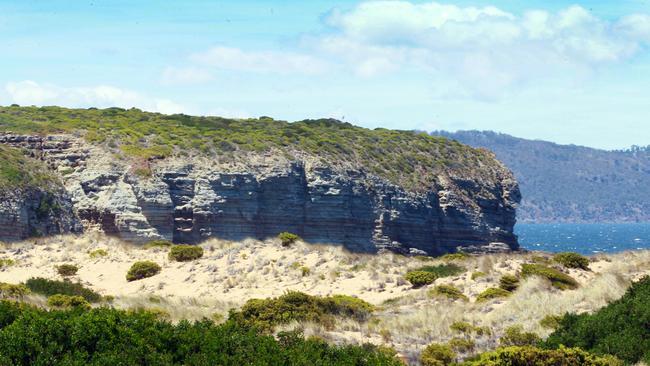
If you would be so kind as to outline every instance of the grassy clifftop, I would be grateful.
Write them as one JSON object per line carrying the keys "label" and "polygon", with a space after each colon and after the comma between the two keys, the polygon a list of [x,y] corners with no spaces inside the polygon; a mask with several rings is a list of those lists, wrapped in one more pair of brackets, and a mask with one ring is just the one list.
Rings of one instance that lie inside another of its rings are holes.
{"label": "grassy clifftop", "polygon": [[30,187],[37,187],[44,190],[50,190],[57,186],[58,182],[56,178],[44,165],[37,161],[24,156],[19,150],[0,145],[0,192],[5,191],[19,189],[24,189]]}
{"label": "grassy clifftop", "polygon": [[266,117],[254,119],[228,119],[217,117],[198,117],[179,114],[172,115],[144,112],[137,109],[124,110],[119,108],[97,109],[71,109],[56,107],[0,107],[0,131],[37,134],[80,132],[89,143],[101,144],[125,157],[140,158],[165,157],[176,155],[194,154],[235,156],[239,153],[279,151],[291,158],[299,154],[307,154],[338,163],[345,162],[365,169],[369,172],[411,189],[428,188],[438,174],[448,171],[470,176],[492,174],[495,162],[491,154],[485,151],[471,148],[445,138],[428,136],[424,133],[378,129],[371,130],[330,119],[307,120],[290,123]]}

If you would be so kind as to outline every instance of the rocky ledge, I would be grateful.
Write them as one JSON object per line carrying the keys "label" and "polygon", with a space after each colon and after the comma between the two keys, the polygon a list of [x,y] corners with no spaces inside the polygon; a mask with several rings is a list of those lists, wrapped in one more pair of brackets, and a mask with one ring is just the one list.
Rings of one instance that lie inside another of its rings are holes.
{"label": "rocky ledge", "polygon": [[[372,252],[384,249],[413,254],[440,254],[465,248],[474,251],[483,247],[490,248],[515,249],[519,247],[513,231],[516,205],[520,198],[517,184],[509,171],[495,160],[492,168],[495,179],[477,179],[449,174],[438,178],[433,188],[422,192],[413,192],[359,169],[348,169],[312,160],[263,159],[245,168],[211,164],[209,160],[198,164],[176,159],[155,164],[146,162],[147,174],[134,172],[133,166],[113,159],[97,147],[86,144],[78,138],[63,135],[42,137],[28,135],[0,134],[0,143],[20,148],[33,158],[45,161],[50,168],[58,171],[65,182],[65,190],[56,195],[31,190],[11,199],[6,194],[0,207],[0,240],[15,240],[31,236],[78,230],[77,218],[86,230],[97,229],[133,242],[144,242],[154,239],[166,239],[181,243],[197,243],[212,237],[236,241],[249,237],[264,239],[285,231],[297,234],[309,242],[340,244],[353,251]],[[43,213],[43,202],[49,202],[59,211]]]}

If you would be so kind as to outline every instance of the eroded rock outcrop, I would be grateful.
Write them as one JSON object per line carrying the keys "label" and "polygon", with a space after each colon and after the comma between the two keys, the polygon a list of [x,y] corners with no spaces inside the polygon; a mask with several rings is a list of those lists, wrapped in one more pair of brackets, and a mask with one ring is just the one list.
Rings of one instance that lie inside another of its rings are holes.
{"label": "eroded rock outcrop", "polygon": [[[407,190],[360,169],[351,169],[311,159],[276,159],[270,164],[262,159],[242,167],[216,164],[208,159],[185,162],[178,158],[151,163],[151,173],[144,176],[134,173],[131,165],[112,158],[99,147],[89,145],[72,136],[49,136],[44,138],[20,135],[1,135],[0,142],[27,149],[33,157],[43,160],[60,172],[67,191],[58,197],[57,204],[66,210],[71,207],[86,229],[96,228],[129,241],[140,242],[161,238],[186,243],[197,243],[211,237],[233,240],[272,237],[283,231],[294,232],[310,242],[341,244],[354,251],[369,252],[386,249],[402,252],[437,254],[453,251],[458,247],[479,248],[490,243],[504,243],[507,248],[518,248],[513,231],[516,205],[520,198],[517,184],[508,170],[495,160],[491,165],[489,176],[441,175],[432,188],[416,192]],[[56,221],[42,219],[42,225],[34,225],[33,208],[37,196],[23,200],[22,206],[14,203],[11,210],[0,209],[0,236],[3,240],[27,236],[33,228],[38,228],[40,234],[75,230],[74,220],[65,219],[52,226]]]}

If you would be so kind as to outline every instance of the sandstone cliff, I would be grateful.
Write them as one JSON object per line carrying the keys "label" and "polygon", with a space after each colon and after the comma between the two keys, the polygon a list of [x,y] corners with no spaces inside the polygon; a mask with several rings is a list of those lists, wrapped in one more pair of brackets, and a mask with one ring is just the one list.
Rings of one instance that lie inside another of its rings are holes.
{"label": "sandstone cliff", "polygon": [[[403,252],[437,254],[453,251],[459,246],[469,250],[485,248],[491,243],[501,243],[510,248],[517,248],[517,241],[512,232],[515,221],[515,207],[520,198],[517,184],[510,172],[487,151],[473,149],[447,140],[409,132],[364,129],[332,120],[306,121],[290,124],[266,118],[242,121],[183,116],[166,116],[131,110],[80,110],[6,107],[0,109],[0,143],[22,148],[35,158],[46,161],[65,183],[65,192],[59,196],[65,202],[69,196],[76,216],[87,230],[95,228],[134,242],[163,238],[177,242],[196,243],[210,237],[238,240],[248,237],[263,238],[274,236],[283,231],[294,232],[310,242],[341,244],[354,251],[373,252],[383,248]],[[0,227],[0,240],[16,238],[16,231],[5,225]],[[16,209],[0,208],[0,221],[15,214]]]}

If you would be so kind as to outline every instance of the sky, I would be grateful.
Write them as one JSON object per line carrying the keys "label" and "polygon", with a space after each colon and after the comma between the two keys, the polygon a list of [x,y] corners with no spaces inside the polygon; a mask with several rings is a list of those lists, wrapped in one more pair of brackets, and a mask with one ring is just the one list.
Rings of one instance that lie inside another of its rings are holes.
{"label": "sky", "polygon": [[426,130],[493,130],[521,137],[610,149],[650,145],[650,0],[589,1],[577,2],[560,0],[532,1],[497,0],[485,1],[325,1],[321,0],[155,1],[0,0],[0,105],[58,105],[70,107],[132,107],[164,113],[181,113],[244,118],[266,116],[292,121],[308,118],[332,117],[366,127]]}

